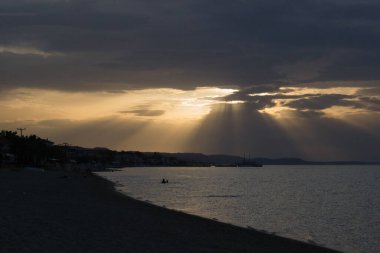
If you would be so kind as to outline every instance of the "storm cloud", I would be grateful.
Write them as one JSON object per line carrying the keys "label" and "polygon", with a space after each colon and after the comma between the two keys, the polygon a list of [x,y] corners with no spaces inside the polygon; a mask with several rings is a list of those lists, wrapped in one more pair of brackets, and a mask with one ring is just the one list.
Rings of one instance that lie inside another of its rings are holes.
{"label": "storm cloud", "polygon": [[376,1],[296,1],[272,0],[266,1],[188,0],[178,1],[166,0],[157,2],[145,0],[114,1],[88,0],[69,1],[49,0],[41,1],[6,0],[0,2],[0,46],[11,50],[0,50],[0,84],[2,88],[27,87],[49,88],[65,90],[107,90],[140,89],[150,87],[169,87],[183,89],[191,89],[201,86],[250,86],[254,84],[271,84],[281,82],[285,84],[304,83],[315,81],[360,81],[380,79],[378,70],[380,66],[380,47],[379,21],[380,4]]}

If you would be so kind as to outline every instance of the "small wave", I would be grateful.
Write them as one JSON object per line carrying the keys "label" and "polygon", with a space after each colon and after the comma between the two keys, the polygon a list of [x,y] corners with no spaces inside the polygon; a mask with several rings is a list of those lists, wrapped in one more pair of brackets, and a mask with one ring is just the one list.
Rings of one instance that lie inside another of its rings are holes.
{"label": "small wave", "polygon": [[234,198],[241,197],[241,195],[209,195],[205,197],[209,198]]}

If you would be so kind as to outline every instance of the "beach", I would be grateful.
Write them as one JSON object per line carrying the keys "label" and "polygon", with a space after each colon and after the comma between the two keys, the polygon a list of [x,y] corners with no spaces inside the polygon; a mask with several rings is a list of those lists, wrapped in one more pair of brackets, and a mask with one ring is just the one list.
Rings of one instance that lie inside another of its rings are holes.
{"label": "beach", "polygon": [[137,252],[337,252],[332,250],[317,246],[260,232],[253,229],[246,229],[191,215],[163,208],[130,198],[114,190],[113,183],[94,175],[86,176],[76,173],[68,173],[60,171],[49,172],[29,171],[1,171],[0,179],[0,252]]}

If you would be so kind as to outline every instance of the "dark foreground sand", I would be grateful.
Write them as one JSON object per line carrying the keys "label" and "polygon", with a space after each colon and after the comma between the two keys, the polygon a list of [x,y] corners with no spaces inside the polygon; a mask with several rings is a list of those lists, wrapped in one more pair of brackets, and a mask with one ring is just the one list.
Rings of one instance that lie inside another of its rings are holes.
{"label": "dark foreground sand", "polygon": [[88,253],[97,252],[244,252],[334,252],[334,251],[296,241],[241,228],[173,211],[158,207],[126,197],[114,191],[111,183],[96,176],[84,178],[79,175],[72,174],[66,179],[62,178],[63,172],[0,172],[0,253],[15,252],[19,253],[28,252],[47,252],[51,253],[62,252],[84,252]]}

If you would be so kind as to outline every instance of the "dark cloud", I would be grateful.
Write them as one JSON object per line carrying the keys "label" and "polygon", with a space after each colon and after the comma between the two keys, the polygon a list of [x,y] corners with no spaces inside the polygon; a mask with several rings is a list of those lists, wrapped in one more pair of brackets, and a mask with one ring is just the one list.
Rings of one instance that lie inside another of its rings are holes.
{"label": "dark cloud", "polygon": [[266,85],[264,86],[255,86],[242,89],[222,98],[216,98],[216,100],[227,101],[241,101],[245,103],[247,107],[256,110],[260,110],[277,106],[276,101],[280,99],[281,106],[298,110],[298,117],[313,117],[318,118],[324,115],[322,110],[337,106],[367,110],[367,111],[375,113],[380,112],[380,100],[377,88],[369,88],[359,89],[357,93],[353,95],[337,94],[324,94],[321,88],[321,94],[303,94],[295,95],[290,93],[298,89],[296,88],[280,89],[280,86],[270,85]]}
{"label": "dark cloud", "polygon": [[367,109],[371,111],[378,112],[380,112],[380,97],[378,96],[376,97],[361,97],[359,102],[357,103],[360,105],[356,107],[362,107]]}
{"label": "dark cloud", "polygon": [[10,13],[7,15],[3,13],[1,25],[15,28],[27,26],[36,26],[48,28],[51,27],[66,27],[71,28],[102,31],[103,30],[126,30],[137,27],[139,25],[144,23],[145,19],[141,17],[134,17],[133,15],[109,13],[111,14],[98,13],[84,9],[77,12],[77,8],[83,8],[79,6],[76,8],[69,9],[65,11],[59,10],[50,10],[46,13],[41,12],[35,13],[16,13],[14,14]]}
{"label": "dark cloud", "polygon": [[128,114],[133,114],[139,116],[160,116],[164,114],[165,114],[165,110],[158,110],[140,109],[135,109],[137,110],[132,110],[122,111],[119,113]]}
{"label": "dark cloud", "polygon": [[322,95],[306,95],[302,98],[299,98],[288,102],[284,102],[282,105],[295,109],[300,110],[305,110],[318,111],[336,106],[349,107],[359,109],[364,109],[374,113],[380,112],[380,100],[378,96],[374,97],[362,96],[349,95],[335,94],[324,94]]}
{"label": "dark cloud", "polygon": [[153,117],[160,116],[164,114],[165,114],[165,110],[159,110],[150,108],[152,107],[152,106],[148,104],[144,105],[142,105],[134,106],[133,109],[120,111],[119,113],[126,114],[133,114],[137,116],[144,116]]}
{"label": "dark cloud", "polygon": [[271,84],[281,81],[285,83],[340,80],[345,82],[355,80],[376,80],[380,78],[377,70],[380,66],[379,53],[380,48],[379,19],[380,4],[375,1],[291,1],[277,0],[264,1],[190,0],[178,1],[166,0],[157,2],[145,0],[115,1],[96,0],[60,1],[26,1],[17,0],[0,2],[0,46],[34,47],[47,52],[59,52],[60,56],[44,57],[0,53],[0,87],[5,88],[27,86],[71,90],[84,90],[131,89],[151,87],[171,87],[183,89],[191,89],[198,86],[238,85],[242,87],[258,83]]}
{"label": "dark cloud", "polygon": [[247,104],[250,108],[256,110],[260,110],[269,107],[275,106],[274,99],[273,95],[258,96],[253,94],[262,93],[271,93],[275,92],[280,91],[280,87],[275,85],[259,85],[242,89],[224,97],[215,99],[229,102],[227,101],[241,101]]}
{"label": "dark cloud", "polygon": [[329,108],[335,106],[351,106],[356,105],[356,103],[348,100],[346,99],[350,99],[354,98],[352,96],[337,94],[330,94],[326,95],[319,95],[312,97],[308,97],[291,101],[284,104],[285,105],[292,108],[297,109],[303,110],[307,109],[308,110],[321,110]]}

